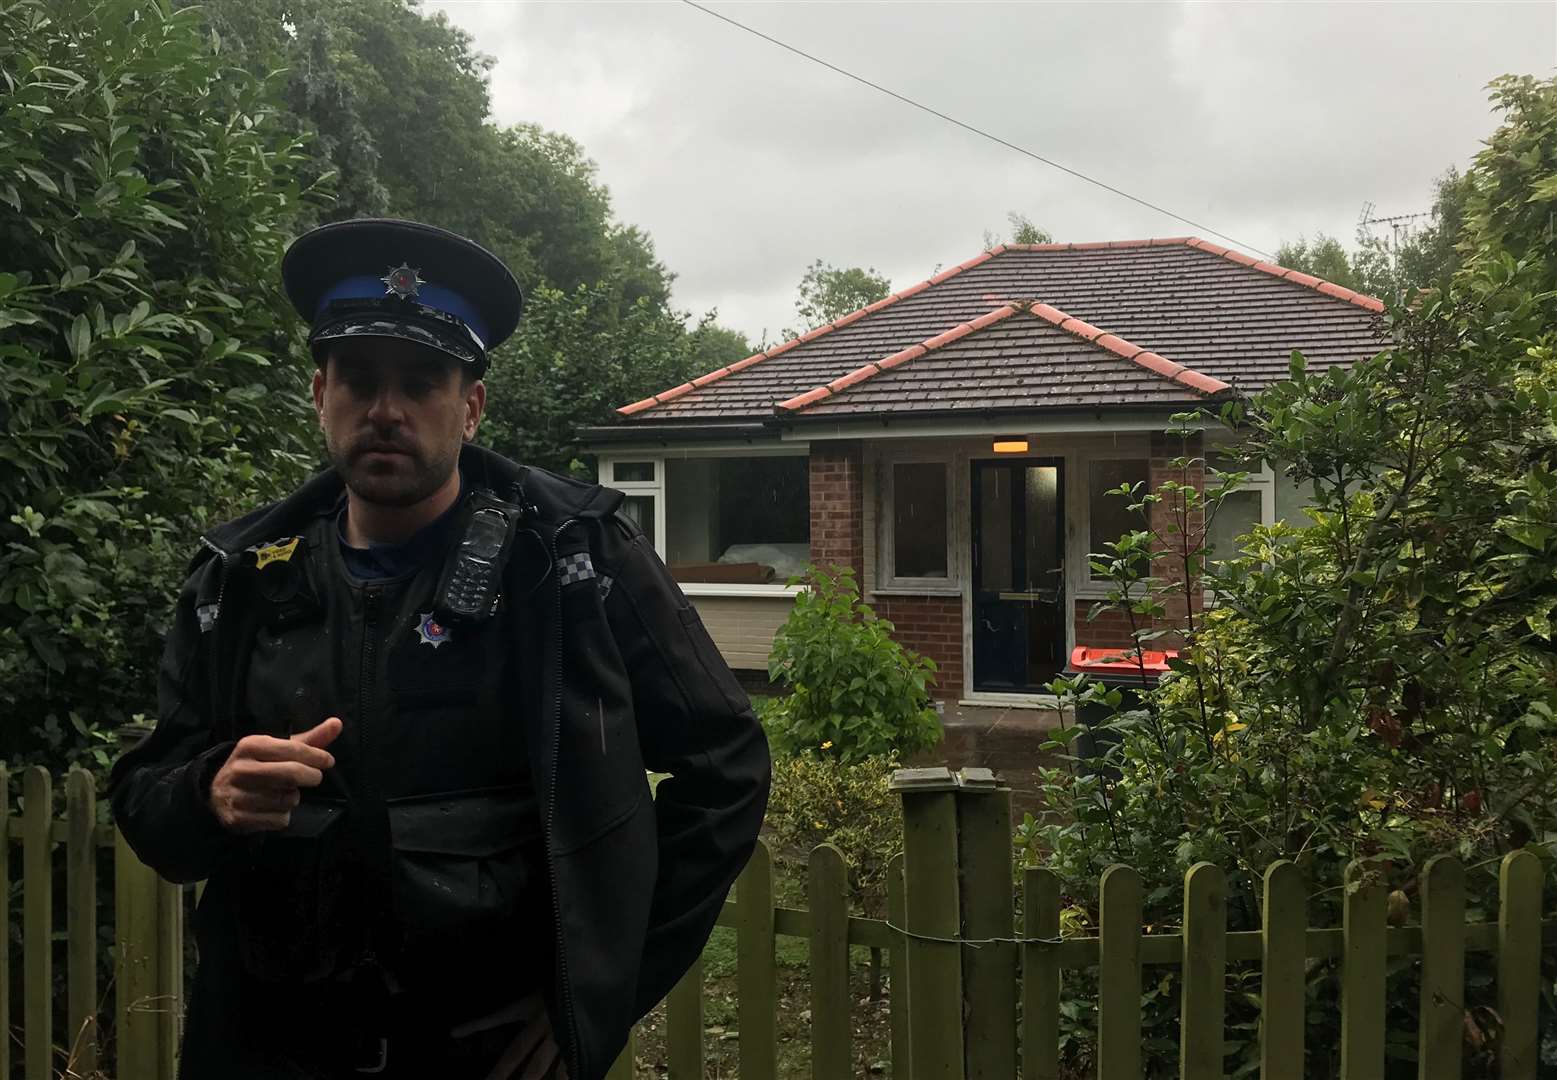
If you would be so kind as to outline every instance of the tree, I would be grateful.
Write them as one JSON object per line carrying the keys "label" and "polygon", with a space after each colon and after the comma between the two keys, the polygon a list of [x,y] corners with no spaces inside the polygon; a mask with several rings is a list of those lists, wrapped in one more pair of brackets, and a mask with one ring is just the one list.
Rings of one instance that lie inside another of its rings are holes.
{"label": "tree", "polygon": [[[808,267],[799,284],[795,306],[805,331],[831,322],[886,297],[891,291],[890,281],[872,268],[837,268],[819,259]],[[797,331],[785,330],[785,337],[797,336]]]}
{"label": "tree", "polygon": [[985,250],[993,249],[1003,243],[1022,245],[1044,244],[1053,242],[1053,235],[1046,230],[1036,225],[1024,215],[1015,211],[1011,211],[1006,214],[1011,233],[1009,239],[1003,241],[995,234],[986,230],[983,237]]}
{"label": "tree", "polygon": [[202,31],[198,12],[124,0],[25,0],[0,9],[0,71],[8,85],[0,128],[0,363],[0,461],[0,711],[0,749],[11,762],[107,764],[112,729],[147,707],[165,619],[188,557],[207,524],[294,486],[316,459],[299,330],[274,273],[287,237],[311,212],[307,149],[278,113],[276,83],[234,70]]}
{"label": "tree", "polygon": [[1390,240],[1374,234],[1366,224],[1358,226],[1355,250],[1349,251],[1339,241],[1320,232],[1314,238],[1282,243],[1276,255],[1276,263],[1376,297],[1392,300],[1446,281],[1459,266],[1458,245],[1469,191],[1464,177],[1452,166],[1435,181],[1435,196],[1427,224]]}

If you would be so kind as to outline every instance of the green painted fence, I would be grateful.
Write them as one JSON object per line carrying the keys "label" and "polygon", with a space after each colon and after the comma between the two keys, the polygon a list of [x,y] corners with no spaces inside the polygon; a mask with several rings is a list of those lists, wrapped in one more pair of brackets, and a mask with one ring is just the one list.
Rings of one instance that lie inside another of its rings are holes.
{"label": "green painted fence", "polygon": [[[1557,947],[1557,919],[1543,918],[1543,865],[1529,851],[1510,854],[1501,863],[1499,921],[1465,924],[1465,870],[1454,858],[1435,858],[1423,869],[1421,925],[1388,926],[1384,892],[1364,880],[1346,894],[1341,928],[1308,928],[1306,885],[1292,863],[1278,863],[1265,873],[1262,931],[1228,933],[1224,874],[1206,863],[1186,874],[1183,928],[1178,934],[1143,934],[1141,923],[1143,884],[1134,869],[1114,866],[1103,875],[1098,936],[1061,938],[1059,881],[1041,868],[1023,872],[1023,927],[1014,925],[1009,794],[984,771],[906,770],[893,780],[905,803],[904,852],[893,861],[886,920],[848,914],[846,868],[838,851],[824,844],[810,854],[805,910],[775,905],[771,852],[761,843],[718,920],[736,933],[740,1080],[773,1080],[777,1075],[777,936],[800,937],[809,943],[812,1076],[840,1080],[853,1073],[849,946],[882,948],[894,973],[890,1024],[892,1076],[914,1080],[1057,1079],[1061,971],[1098,970],[1098,1080],[1134,1080],[1142,1074],[1140,992],[1144,966],[1181,968],[1180,1074],[1187,1080],[1222,1076],[1226,967],[1235,963],[1262,967],[1261,1077],[1285,1080],[1303,1075],[1304,966],[1310,958],[1340,959],[1342,967],[1341,1077],[1346,1080],[1382,1078],[1385,1064],[1385,974],[1391,957],[1422,957],[1419,1051],[1422,1080],[1454,1080],[1460,1075],[1465,957],[1470,951],[1496,955],[1504,1080],[1535,1080],[1541,953]],[[183,890],[161,882],[136,860],[110,826],[99,826],[90,777],[73,772],[58,800],[48,773],[32,768],[21,774],[22,814],[7,818],[12,778],[0,772],[0,900],[8,927],[20,922],[24,1001],[10,1000],[12,949],[0,949],[0,1022],[14,1037],[0,1040],[0,1080],[54,1080],[68,1065],[82,1076],[111,1056],[119,1080],[160,1080],[173,1077],[182,995]],[[666,1058],[672,1080],[700,1080],[705,1075],[702,964],[690,971],[666,1001]],[[113,849],[113,986],[97,986],[96,853]],[[54,961],[64,955],[66,1047],[57,1037]],[[65,882],[65,931],[55,926],[55,881]],[[612,1080],[631,1080],[631,1044],[611,1072]],[[20,911],[9,902],[18,875],[22,886]],[[110,1047],[99,1023],[112,1017]]]}

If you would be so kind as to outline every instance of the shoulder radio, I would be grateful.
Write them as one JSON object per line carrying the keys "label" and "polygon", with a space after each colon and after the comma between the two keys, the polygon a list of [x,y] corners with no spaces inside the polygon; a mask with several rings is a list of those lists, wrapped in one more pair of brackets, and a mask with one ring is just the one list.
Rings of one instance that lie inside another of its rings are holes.
{"label": "shoulder radio", "polygon": [[518,508],[487,496],[477,495],[472,498],[472,510],[461,538],[445,567],[437,589],[435,608],[441,620],[453,625],[476,623],[494,614],[502,597],[502,575],[513,541],[519,516]]}

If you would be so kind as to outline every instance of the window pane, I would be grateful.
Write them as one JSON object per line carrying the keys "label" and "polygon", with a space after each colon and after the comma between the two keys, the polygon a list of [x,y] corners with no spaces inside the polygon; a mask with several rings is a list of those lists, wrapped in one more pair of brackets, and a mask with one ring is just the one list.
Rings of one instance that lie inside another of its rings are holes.
{"label": "window pane", "polygon": [[653,543],[655,534],[654,497],[650,495],[629,495],[623,500],[622,511],[626,516],[633,520]]}
{"label": "window pane", "polygon": [[1275,503],[1274,510],[1276,519],[1296,527],[1306,527],[1313,524],[1312,519],[1303,512],[1303,508],[1312,504],[1313,483],[1309,481],[1300,485],[1289,477],[1284,469],[1278,467],[1275,471]]}
{"label": "window pane", "polygon": [[1020,585],[1027,592],[1044,592],[1058,588],[1061,583],[1059,572],[1062,560],[1059,538],[1058,471],[1055,466],[1029,466],[1024,469],[1026,490],[1026,526],[1024,530],[1025,558],[1027,581]]}
{"label": "window pane", "polygon": [[1206,556],[1207,564],[1238,557],[1242,554],[1237,538],[1247,533],[1261,521],[1261,492],[1254,490],[1244,490],[1230,493],[1219,505],[1206,533],[1206,543],[1209,549]]}
{"label": "window pane", "polygon": [[640,461],[630,462],[618,461],[613,464],[613,483],[646,482],[652,483],[655,479],[654,461]]}
{"label": "window pane", "polygon": [[896,577],[947,578],[947,546],[948,524],[947,491],[947,466],[942,463],[907,463],[893,465],[893,564]]}
{"label": "window pane", "polygon": [[808,458],[796,456],[671,460],[666,462],[667,563],[678,582],[780,583],[803,571],[810,558]]}
{"label": "window pane", "polygon": [[[1148,463],[1145,459],[1099,460],[1090,464],[1088,493],[1090,517],[1089,553],[1103,552],[1103,544],[1115,542],[1126,533],[1146,528],[1147,523],[1143,514],[1127,509],[1133,499],[1104,493],[1125,483],[1144,483],[1149,480]],[[1143,485],[1138,494],[1145,495],[1148,489]]]}

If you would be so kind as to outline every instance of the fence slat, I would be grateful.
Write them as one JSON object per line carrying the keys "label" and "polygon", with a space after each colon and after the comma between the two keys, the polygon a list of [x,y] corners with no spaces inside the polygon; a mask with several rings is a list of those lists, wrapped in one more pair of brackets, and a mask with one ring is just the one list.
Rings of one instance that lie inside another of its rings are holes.
{"label": "fence slat", "polygon": [[52,819],[52,782],[48,771],[35,765],[24,772],[23,849],[23,906],[24,986],[46,989],[24,995],[25,1080],[50,1080],[52,1076],[52,883],[50,826]]}
{"label": "fence slat", "polygon": [[[1021,1080],[1058,1080],[1060,977],[1057,947],[1030,942],[1023,947],[1021,978],[1022,989]],[[1030,939],[1057,939],[1059,935],[1060,885],[1058,877],[1048,870],[1028,868],[1024,874],[1024,936]]]}
{"label": "fence slat", "polygon": [[1465,874],[1462,864],[1450,855],[1429,859],[1422,874],[1422,906],[1423,950],[1419,1015],[1419,1080],[1460,1080],[1464,1037],[1465,991]]}
{"label": "fence slat", "polygon": [[1498,968],[1499,1010],[1504,1024],[1504,1039],[1501,1054],[1501,1080],[1534,1080],[1537,1075],[1539,1035],[1537,1013],[1540,996],[1541,924],[1543,869],[1540,859],[1528,850],[1509,853],[1501,863]]}
{"label": "fence slat", "polygon": [[1142,886],[1139,874],[1130,867],[1119,865],[1110,867],[1101,878],[1097,1057],[1099,1080],[1138,1080],[1141,1075],[1141,1029],[1140,1000],[1142,981],[1140,943],[1142,920]]}
{"label": "fence slat", "polygon": [[5,938],[0,941],[0,1078],[9,1078],[11,1074],[11,998],[10,930],[12,919],[10,907],[10,864],[9,773],[4,763],[0,761],[0,925],[6,928]]}
{"label": "fence slat", "polygon": [[964,1067],[961,947],[956,941],[960,928],[958,854],[954,786],[947,781],[946,787],[903,791],[905,843],[905,887],[908,973],[911,986],[909,1047],[914,1080],[962,1080]]}
{"label": "fence slat", "polygon": [[627,1042],[623,1049],[606,1074],[606,1080],[633,1080],[634,1074],[634,1062],[636,1035],[636,1027],[629,1030]]}
{"label": "fence slat", "polygon": [[989,942],[963,951],[963,969],[966,1010],[966,1075],[969,1080],[1011,1080],[1017,1073],[1017,1004],[1018,950],[1014,941],[1011,798],[1009,788],[990,786],[964,786],[957,794],[964,936]]}
{"label": "fence slat", "polygon": [[1264,918],[1261,992],[1263,999],[1260,1027],[1262,1080],[1302,1080],[1304,1073],[1305,1007],[1306,886],[1301,872],[1293,862],[1282,860],[1269,866],[1264,877]]}
{"label": "fence slat", "polygon": [[835,846],[823,843],[810,852],[807,887],[812,920],[809,948],[811,992],[811,1070],[814,1080],[847,1080],[851,1073],[851,1039],[849,978],[849,949],[847,939],[847,872],[843,856]]}
{"label": "fence slat", "polygon": [[[906,939],[898,933],[888,951],[889,976],[891,1051],[891,1080],[911,1080],[911,1058],[909,1050],[909,981],[907,975],[907,960]],[[903,856],[901,852],[893,856],[887,868],[887,894],[888,920],[893,926],[906,927]]]}
{"label": "fence slat", "polygon": [[765,842],[759,839],[752,855],[737,884],[737,970],[739,1035],[738,1042],[739,1074],[743,1080],[775,1080],[777,1068],[775,940],[771,853]]}
{"label": "fence slat", "polygon": [[1180,1058],[1181,1080],[1220,1080],[1223,1074],[1223,1037],[1226,959],[1226,883],[1222,869],[1205,861],[1189,868],[1185,876]]}
{"label": "fence slat", "polygon": [[1386,889],[1359,864],[1354,863],[1347,869],[1347,891],[1343,914],[1344,948],[1342,964],[1342,1011],[1341,1080],[1383,1080],[1385,1059],[1386,981]]}
{"label": "fence slat", "polygon": [[703,1036],[704,1032],[703,1001],[703,960],[701,954],[667,997],[666,1023],[667,1059],[670,1080],[703,1080]]}
{"label": "fence slat", "polygon": [[70,771],[66,783],[67,828],[67,946],[68,1026],[70,1059],[75,1072],[85,1076],[96,1070],[98,1041],[96,956],[97,950],[96,886],[97,851],[94,834],[95,816],[95,786],[91,775],[79,768]]}
{"label": "fence slat", "polygon": [[159,883],[155,873],[140,862],[120,833],[115,847],[114,882],[116,960],[114,980],[117,1075],[124,1077],[150,1077],[160,1075],[158,1011],[169,1006],[160,997],[157,954],[160,949],[157,891]]}

